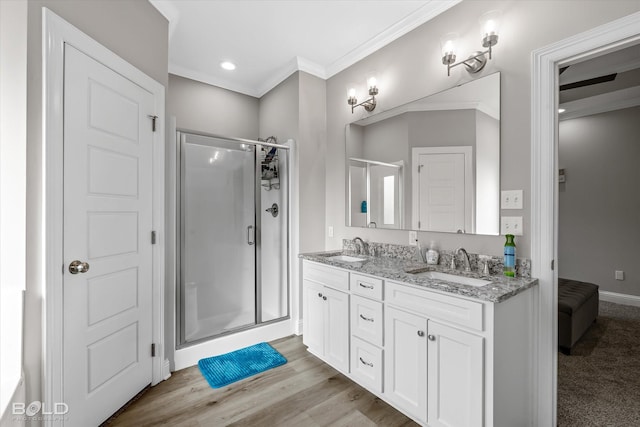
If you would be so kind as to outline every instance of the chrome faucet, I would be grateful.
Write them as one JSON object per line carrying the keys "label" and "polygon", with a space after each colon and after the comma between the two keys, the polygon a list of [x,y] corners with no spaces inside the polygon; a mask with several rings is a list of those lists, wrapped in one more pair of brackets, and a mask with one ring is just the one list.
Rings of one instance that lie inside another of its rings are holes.
{"label": "chrome faucet", "polygon": [[467,252],[463,247],[460,247],[455,250],[453,255],[451,264],[451,268],[454,269],[456,268],[455,261],[456,256],[461,252],[463,253],[465,262],[465,271],[471,271],[470,261],[469,256]]}
{"label": "chrome faucet", "polygon": [[356,253],[359,254],[366,254],[366,244],[360,237],[356,237],[352,240],[356,247]]}

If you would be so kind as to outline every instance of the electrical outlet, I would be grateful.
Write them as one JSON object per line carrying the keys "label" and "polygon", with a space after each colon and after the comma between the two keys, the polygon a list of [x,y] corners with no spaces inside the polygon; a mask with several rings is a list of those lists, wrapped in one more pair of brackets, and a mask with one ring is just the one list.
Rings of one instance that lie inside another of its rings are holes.
{"label": "electrical outlet", "polygon": [[332,226],[328,226],[328,237],[334,237],[334,227]]}
{"label": "electrical outlet", "polygon": [[617,280],[624,281],[624,271],[615,271],[615,279]]}
{"label": "electrical outlet", "polygon": [[523,209],[523,190],[511,190],[507,191],[501,191],[501,209]]}
{"label": "electrical outlet", "polygon": [[523,235],[523,218],[520,216],[515,217],[511,217],[503,216],[501,219],[501,234],[503,235],[510,234],[514,235],[519,236]]}
{"label": "electrical outlet", "polygon": [[417,245],[417,231],[409,231],[409,244],[414,246]]}

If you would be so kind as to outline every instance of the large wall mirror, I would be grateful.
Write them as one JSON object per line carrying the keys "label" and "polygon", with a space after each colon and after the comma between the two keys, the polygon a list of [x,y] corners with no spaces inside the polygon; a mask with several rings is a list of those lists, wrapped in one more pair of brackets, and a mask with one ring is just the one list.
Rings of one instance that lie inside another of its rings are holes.
{"label": "large wall mirror", "polygon": [[500,153],[500,72],[490,75],[349,124],[346,130],[347,199],[346,226],[368,227],[492,235],[499,235]]}

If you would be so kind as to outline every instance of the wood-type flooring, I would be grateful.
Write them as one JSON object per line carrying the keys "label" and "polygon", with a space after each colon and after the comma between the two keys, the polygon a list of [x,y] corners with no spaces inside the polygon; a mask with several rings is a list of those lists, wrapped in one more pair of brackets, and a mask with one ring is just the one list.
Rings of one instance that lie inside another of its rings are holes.
{"label": "wood-type flooring", "polygon": [[219,389],[211,389],[196,366],[174,372],[170,378],[145,392],[116,417],[104,424],[111,426],[151,426],[196,427],[241,426],[297,427],[336,426],[418,426],[413,421],[308,352],[299,336],[292,336],[269,343],[286,357],[288,362],[284,365]]}

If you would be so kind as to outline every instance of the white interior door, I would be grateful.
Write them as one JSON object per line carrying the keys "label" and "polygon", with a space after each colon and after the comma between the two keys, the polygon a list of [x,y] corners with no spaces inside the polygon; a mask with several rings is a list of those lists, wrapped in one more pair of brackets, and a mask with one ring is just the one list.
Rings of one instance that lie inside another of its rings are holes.
{"label": "white interior door", "polygon": [[[98,425],[152,381],[152,250],[151,241],[152,219],[152,129],[149,117],[154,112],[154,98],[151,93],[71,46],[65,45],[64,103],[64,244],[63,303],[64,401],[69,407],[66,425],[79,426]],[[70,269],[73,261],[80,261],[79,272],[73,274]]]}
{"label": "white interior door", "polygon": [[432,147],[428,149],[423,148],[419,150],[434,150],[430,152],[414,152],[414,194],[413,201],[414,205],[413,228],[434,231],[459,232],[473,232],[473,175],[471,157],[471,147]]}

